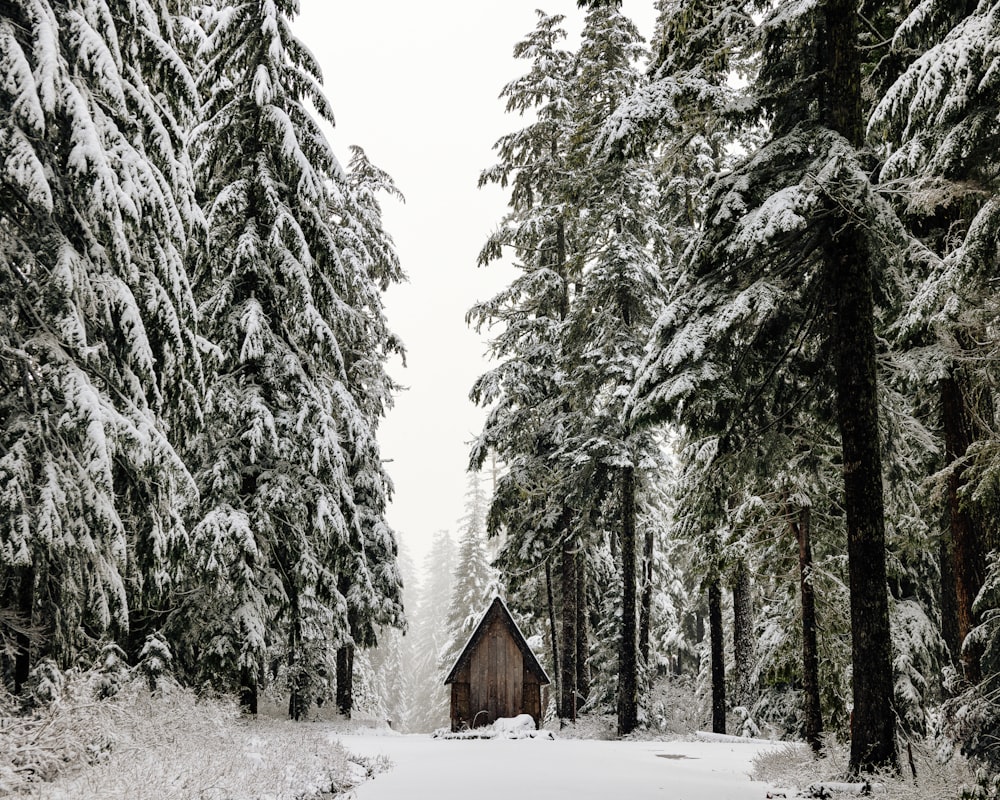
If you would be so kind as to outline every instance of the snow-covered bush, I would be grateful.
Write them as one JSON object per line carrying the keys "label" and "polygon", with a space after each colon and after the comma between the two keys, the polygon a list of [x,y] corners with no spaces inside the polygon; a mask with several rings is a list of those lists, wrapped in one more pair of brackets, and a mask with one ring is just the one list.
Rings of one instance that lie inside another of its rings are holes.
{"label": "snow-covered bush", "polygon": [[[922,742],[911,742],[901,747],[901,773],[887,772],[865,777],[868,781],[881,787],[877,794],[899,800],[996,800],[997,795],[988,793],[989,778],[976,772],[968,761],[945,742],[927,739]],[[808,787],[823,783],[837,783],[852,780],[848,774],[849,746],[829,735],[823,742],[823,758],[816,758],[805,744],[790,744],[786,747],[766,750],[755,759],[751,779],[769,782],[786,790],[790,798],[795,790],[801,790],[803,796],[822,796],[808,793]]]}
{"label": "snow-covered bush", "polygon": [[162,686],[164,681],[172,677],[173,656],[165,639],[158,633],[154,633],[147,636],[139,656],[139,660],[136,667],[137,672],[145,678],[150,691],[155,691]]}
{"label": "snow-covered bush", "polygon": [[145,800],[173,797],[238,800],[301,800],[340,793],[387,766],[349,756],[329,732],[312,726],[272,720],[249,721],[241,717],[236,702],[206,699],[167,680],[150,693],[145,673],[121,685],[113,696],[94,702],[95,690],[104,685],[100,668],[88,671],[46,672],[47,685],[57,689],[54,702],[36,708],[31,716],[17,716],[9,695],[0,696],[0,795],[39,794],[38,784],[45,783],[44,796],[52,800],[93,800],[116,797]]}

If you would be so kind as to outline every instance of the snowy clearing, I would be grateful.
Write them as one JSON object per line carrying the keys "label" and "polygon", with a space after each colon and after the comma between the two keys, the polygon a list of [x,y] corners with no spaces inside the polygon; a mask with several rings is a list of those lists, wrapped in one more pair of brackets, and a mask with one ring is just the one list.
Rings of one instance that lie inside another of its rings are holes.
{"label": "snowy clearing", "polygon": [[462,740],[434,739],[426,735],[390,736],[349,735],[340,739],[349,752],[368,757],[383,755],[394,764],[389,771],[354,789],[356,800],[398,800],[411,797],[420,800],[509,800],[513,798],[571,798],[575,800],[647,800],[761,800],[772,786],[750,780],[751,762],[758,753],[788,745],[758,740],[640,741],[615,741],[524,739]]}

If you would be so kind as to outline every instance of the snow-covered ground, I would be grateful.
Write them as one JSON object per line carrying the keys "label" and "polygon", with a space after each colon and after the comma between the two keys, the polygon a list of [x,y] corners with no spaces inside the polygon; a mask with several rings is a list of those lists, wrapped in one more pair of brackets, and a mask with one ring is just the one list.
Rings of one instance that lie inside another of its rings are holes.
{"label": "snow-covered ground", "polygon": [[549,740],[543,739],[445,740],[423,735],[395,736],[343,735],[341,741],[346,750],[368,757],[383,755],[393,762],[392,768],[354,790],[357,800],[542,800],[653,800],[762,800],[771,786],[749,780],[752,759],[763,750],[787,745],[756,740],[639,741]]}

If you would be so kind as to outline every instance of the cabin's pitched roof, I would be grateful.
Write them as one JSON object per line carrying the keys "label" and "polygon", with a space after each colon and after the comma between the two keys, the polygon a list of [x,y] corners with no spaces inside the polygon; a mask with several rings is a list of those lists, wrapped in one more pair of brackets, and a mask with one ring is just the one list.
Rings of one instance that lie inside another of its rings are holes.
{"label": "cabin's pitched roof", "polygon": [[471,656],[472,651],[483,637],[490,622],[495,618],[499,618],[508,630],[523,656],[525,666],[536,675],[540,684],[547,685],[550,681],[547,675],[531,649],[502,599],[498,595],[483,615],[460,654],[444,682],[446,685],[454,682],[456,676],[460,669]]}

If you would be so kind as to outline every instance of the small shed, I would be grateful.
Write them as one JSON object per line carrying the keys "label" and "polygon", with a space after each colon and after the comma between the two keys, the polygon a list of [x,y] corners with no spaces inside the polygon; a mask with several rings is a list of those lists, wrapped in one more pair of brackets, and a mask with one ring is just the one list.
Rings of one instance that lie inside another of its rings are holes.
{"label": "small shed", "polygon": [[451,730],[456,731],[465,727],[471,728],[491,724],[498,718],[530,714],[538,727],[542,712],[541,687],[550,684],[549,678],[533,653],[502,599],[498,595],[484,614],[445,680],[446,685],[451,684]]}

